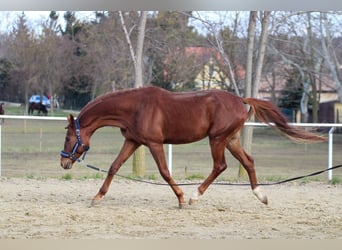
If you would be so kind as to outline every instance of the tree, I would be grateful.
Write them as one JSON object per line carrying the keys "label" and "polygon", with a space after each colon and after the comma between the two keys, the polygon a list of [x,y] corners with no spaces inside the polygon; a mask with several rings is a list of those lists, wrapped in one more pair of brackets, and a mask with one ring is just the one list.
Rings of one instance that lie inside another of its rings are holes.
{"label": "tree", "polygon": [[341,101],[342,103],[342,78],[341,74],[340,65],[337,55],[332,43],[331,26],[328,19],[328,14],[325,12],[321,12],[320,15],[320,22],[321,42],[322,48],[324,61],[330,71],[337,88],[338,95],[340,103]]}
{"label": "tree", "polygon": [[10,35],[12,42],[11,46],[9,49],[8,56],[9,60],[13,63],[13,67],[11,73],[13,81],[17,81],[19,83],[18,87],[17,92],[23,95],[27,110],[30,91],[33,86],[37,86],[37,73],[38,69],[36,64],[37,60],[38,48],[37,40],[33,31],[28,29],[26,16],[23,12],[18,18],[16,22],[16,27],[14,27]]}
{"label": "tree", "polygon": [[277,32],[277,37],[273,37],[269,48],[272,50],[274,55],[278,56],[286,68],[289,66],[295,68],[298,73],[300,84],[303,86],[302,91],[303,89],[301,100],[301,122],[308,122],[308,103],[312,108],[313,122],[317,122],[318,118],[318,110],[320,99],[320,91],[322,84],[322,75],[327,73],[323,66],[327,63],[328,58],[324,56],[324,46],[325,42],[322,42],[325,38],[322,32],[323,22],[320,26],[320,17],[319,13],[311,12],[281,12],[278,17]]}
{"label": "tree", "polygon": [[[120,18],[125,35],[130,51],[131,57],[134,65],[135,79],[135,83],[133,87],[138,88],[143,86],[143,66],[142,62],[143,52],[143,48],[145,33],[145,29],[147,17],[147,11],[141,11],[138,23],[138,29],[136,49],[134,51],[130,36],[127,29],[123,15],[121,11],[119,11]],[[133,174],[139,176],[144,176],[146,170],[145,159],[145,150],[144,146],[140,146],[134,153],[133,158]]]}
{"label": "tree", "polygon": [[8,93],[10,92],[9,85],[11,78],[11,77],[10,73],[12,69],[12,65],[10,61],[5,58],[0,58],[0,100],[6,100],[12,93]]}
{"label": "tree", "polygon": [[[257,99],[262,70],[266,47],[268,35],[269,24],[269,20],[271,12],[269,11],[260,12],[261,18],[261,32],[256,60],[253,59],[254,51],[257,11],[251,11],[250,13],[248,29],[248,40],[247,38],[248,46],[246,68],[246,80],[245,97],[253,97]],[[247,153],[251,153],[252,146],[253,130],[253,126],[246,126],[243,130],[243,136],[242,143]],[[246,171],[240,164],[238,176],[243,177],[248,176]],[[253,70],[253,65],[255,70]],[[251,118],[252,120],[255,118]]]}
{"label": "tree", "polygon": [[234,21],[231,28],[224,26],[224,22],[213,22],[202,17],[200,12],[195,15],[191,16],[195,19],[200,20],[205,27],[209,33],[207,37],[209,44],[218,51],[223,59],[223,63],[226,68],[226,73],[230,81],[230,86],[225,86],[225,89],[232,89],[235,91],[236,95],[241,96],[240,89],[243,86],[238,86],[239,81],[238,80],[239,72],[237,51],[233,48],[237,48],[239,46],[231,46],[230,41],[232,38],[234,44],[236,44],[237,33],[239,20],[239,14],[237,11],[235,14]]}
{"label": "tree", "polygon": [[[130,56],[130,52],[122,26],[119,13],[117,10],[112,12],[95,12],[95,20],[92,21],[87,28],[81,31],[79,37],[83,44],[83,47],[86,52],[85,58],[87,59],[87,71],[92,73],[91,75],[93,79],[91,93],[91,99],[93,99],[99,95],[109,91],[114,91],[117,89],[129,88],[134,86],[134,65]],[[125,20],[127,27],[135,27],[135,22],[138,18],[131,13],[131,18]],[[135,37],[136,35],[136,29],[133,28],[130,32],[130,36]],[[132,40],[132,46],[135,47],[135,40]]]}
{"label": "tree", "polygon": [[61,39],[58,35],[60,26],[57,24],[58,16],[55,11],[51,11],[49,17],[42,25],[42,33],[39,40],[39,59],[37,63],[39,66],[39,74],[40,88],[45,88],[44,90],[40,90],[40,92],[46,92],[50,97],[51,106],[50,108],[52,116],[54,113],[54,109],[55,99],[57,96],[58,89],[61,87],[60,84],[62,77],[65,73],[62,66],[63,64],[63,58],[61,58]]}
{"label": "tree", "polygon": [[[305,103],[305,109],[307,106],[309,98],[308,94],[309,86],[311,86],[311,98],[313,119],[314,123],[318,121],[318,113],[319,103],[317,85],[317,73],[321,63],[320,56],[316,53],[315,48],[315,44],[316,40],[314,36],[312,19],[311,12],[306,12],[307,20],[307,25],[306,32],[307,30],[306,42],[307,46],[304,46],[304,52],[309,56],[306,63],[308,70],[307,75],[308,73],[308,79],[304,82],[303,95],[303,99]],[[305,118],[304,122],[307,122],[307,112],[303,112],[304,108],[303,107],[301,112],[305,114]]]}
{"label": "tree", "polygon": [[135,83],[133,87],[138,88],[143,86],[143,66],[142,62],[143,52],[143,48],[145,33],[145,29],[147,17],[147,12],[145,11],[141,11],[140,17],[138,23],[138,28],[137,41],[136,48],[134,51],[133,47],[124,19],[121,11],[119,11],[120,18],[125,35],[129,48],[134,67],[135,75]]}
{"label": "tree", "polygon": [[62,66],[65,71],[65,75],[62,80],[63,84],[62,94],[64,98],[64,106],[71,108],[80,108],[82,107],[91,100],[91,93],[93,85],[93,75],[90,69],[91,69],[92,60],[87,55],[87,48],[84,40],[84,36],[90,25],[84,21],[78,20],[74,12],[69,12],[69,11],[64,14],[64,18],[66,22],[65,29],[61,31],[63,35],[62,42],[63,50],[61,53],[61,57],[63,57],[64,64]]}
{"label": "tree", "polygon": [[[245,56],[246,48],[244,40],[239,38],[239,31],[241,27],[240,21],[241,23],[243,16],[241,12],[237,11],[232,13],[232,24],[229,26],[225,26],[219,31],[220,36],[215,38],[217,41],[218,47],[221,55],[224,55],[224,61],[227,66],[226,74],[230,77],[230,81],[232,82],[232,86],[229,86],[228,90],[235,89],[235,93],[240,96],[245,84],[245,72],[242,68],[245,63]],[[222,45],[220,46],[220,42]],[[222,42],[219,41],[222,40]]]}
{"label": "tree", "polygon": [[301,77],[296,68],[290,68],[288,71],[288,78],[285,84],[285,86],[281,91],[279,101],[279,107],[290,109],[292,109],[296,111],[300,110],[302,94],[303,92],[303,86],[301,82]]}
{"label": "tree", "polygon": [[147,80],[154,85],[162,87],[173,91],[178,90],[184,90],[193,89],[194,85],[194,80],[203,65],[187,50],[190,47],[194,48],[198,45],[208,44],[204,42],[203,37],[199,36],[192,26],[189,26],[189,19],[192,13],[190,12],[160,11],[157,12],[147,20],[146,41],[146,54],[148,63],[146,64]]}

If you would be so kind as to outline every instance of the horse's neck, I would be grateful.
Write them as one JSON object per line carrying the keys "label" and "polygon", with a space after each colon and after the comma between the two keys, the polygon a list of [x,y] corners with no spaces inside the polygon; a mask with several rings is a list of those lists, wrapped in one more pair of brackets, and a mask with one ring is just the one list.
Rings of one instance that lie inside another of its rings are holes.
{"label": "horse's neck", "polygon": [[[89,134],[91,135],[99,128],[107,126],[124,127],[124,123],[127,122],[127,115],[122,114],[129,114],[131,107],[123,105],[119,98],[115,98],[113,99],[107,99],[103,101],[97,103],[97,102],[91,104],[85,107],[82,111],[79,116],[80,122],[80,126],[87,129]],[[114,108],[108,108],[110,107],[116,107]]]}

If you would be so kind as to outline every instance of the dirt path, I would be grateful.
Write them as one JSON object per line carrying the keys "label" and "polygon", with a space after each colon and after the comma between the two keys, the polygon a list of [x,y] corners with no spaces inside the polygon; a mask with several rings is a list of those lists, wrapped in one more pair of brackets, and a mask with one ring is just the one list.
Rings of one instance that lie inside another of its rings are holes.
{"label": "dirt path", "polygon": [[[110,191],[102,202],[95,207],[89,207],[90,200],[96,193],[103,180],[72,180],[68,181],[55,179],[40,180],[19,178],[0,178],[0,239],[14,238],[19,239],[27,238],[40,239],[96,239],[103,238],[118,239],[122,238],[127,239],[137,238],[152,239],[242,239],[250,238],[257,239],[271,238],[276,239],[342,239],[342,185],[332,186],[324,183],[290,184],[262,188],[269,199],[269,205],[265,206],[256,199],[248,187],[211,186],[196,206],[188,206],[183,210],[178,210],[176,198],[169,187],[161,186],[155,186],[118,179],[113,181]],[[183,189],[188,199],[195,187],[186,185]]]}

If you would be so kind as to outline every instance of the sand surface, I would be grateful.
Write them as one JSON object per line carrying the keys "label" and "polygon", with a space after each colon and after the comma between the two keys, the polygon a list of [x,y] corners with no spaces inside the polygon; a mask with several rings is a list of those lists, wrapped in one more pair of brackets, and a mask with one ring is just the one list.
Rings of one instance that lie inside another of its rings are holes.
{"label": "sand surface", "polygon": [[[263,187],[264,192],[268,197],[270,203],[267,207],[256,199],[248,187],[240,186],[210,186],[197,205],[178,209],[177,199],[168,186],[157,186],[116,178],[113,182],[108,193],[99,205],[90,208],[90,200],[97,192],[104,180],[63,180],[50,178],[41,180],[22,178],[0,178],[0,239],[158,239],[342,239],[342,185],[333,186],[325,183],[313,182],[304,184],[294,183]],[[183,186],[187,200],[196,187],[192,186]]]}

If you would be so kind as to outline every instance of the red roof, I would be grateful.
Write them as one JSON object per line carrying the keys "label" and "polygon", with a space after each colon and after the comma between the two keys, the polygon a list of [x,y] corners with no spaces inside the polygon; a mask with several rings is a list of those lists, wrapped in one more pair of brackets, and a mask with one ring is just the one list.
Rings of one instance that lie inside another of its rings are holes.
{"label": "red roof", "polygon": [[[208,63],[211,58],[215,59],[222,71],[227,75],[228,75],[228,70],[226,65],[225,65],[223,57],[217,49],[209,47],[185,47],[185,55],[188,56],[196,56],[200,62],[204,64]],[[245,69],[240,65],[236,65],[237,69],[237,80],[241,80],[245,79]]]}

